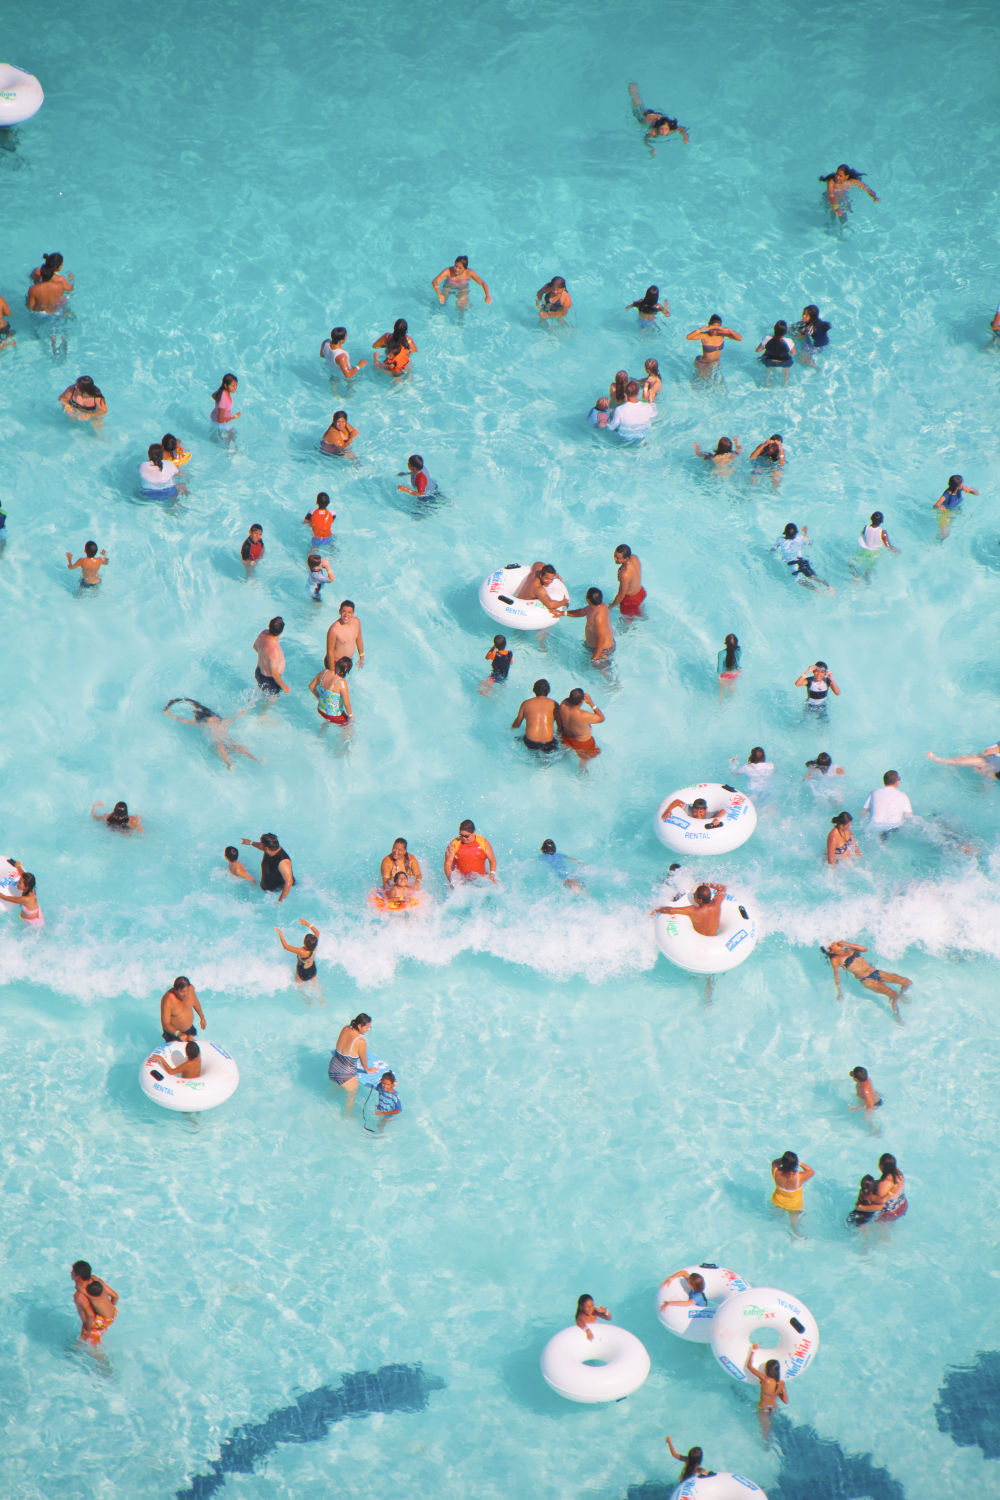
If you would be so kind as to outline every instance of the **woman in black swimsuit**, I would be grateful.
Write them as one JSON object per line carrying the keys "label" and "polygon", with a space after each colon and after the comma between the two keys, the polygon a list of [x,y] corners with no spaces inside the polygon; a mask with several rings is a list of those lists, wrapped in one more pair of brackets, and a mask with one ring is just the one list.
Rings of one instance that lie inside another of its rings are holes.
{"label": "woman in black swimsuit", "polygon": [[637,85],[633,82],[628,85],[633,107],[633,112],[638,122],[646,127],[645,142],[652,156],[656,154],[651,141],[656,137],[666,137],[674,133],[680,134],[685,144],[689,144],[689,138],[686,129],[678,123],[677,119],[668,116],[656,110],[645,108],[639,95]]}
{"label": "woman in black swimsuit", "polygon": [[305,983],[316,980],[317,975],[315,955],[319,939],[319,929],[307,920],[300,918],[299,923],[309,929],[303,940],[302,946],[291,945],[286,939],[281,929],[277,927],[273,928],[278,935],[282,948],[296,957],[296,966],[295,975],[296,981]]}
{"label": "woman in black swimsuit", "polygon": [[57,398],[68,415],[78,420],[95,420],[95,426],[100,426],[107,409],[105,398],[90,376],[82,375]]}

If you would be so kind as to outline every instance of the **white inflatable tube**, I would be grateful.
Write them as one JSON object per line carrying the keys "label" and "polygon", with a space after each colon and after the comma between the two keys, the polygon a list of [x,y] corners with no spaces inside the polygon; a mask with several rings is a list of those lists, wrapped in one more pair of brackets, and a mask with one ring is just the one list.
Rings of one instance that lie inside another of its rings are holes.
{"label": "white inflatable tube", "polygon": [[[531,570],[530,565],[509,564],[492,572],[484,581],[479,590],[479,602],[489,617],[509,629],[536,631],[548,628],[560,617],[554,616],[540,600],[516,599],[516,592]],[[568,593],[561,581],[555,579],[548,590],[553,603],[568,601]]]}
{"label": "white inflatable tube", "polygon": [[778,1346],[759,1348],[753,1362],[761,1371],[768,1360],[779,1360],[782,1379],[786,1381],[800,1375],[812,1361],[819,1344],[819,1331],[815,1320],[803,1303],[789,1294],[773,1288],[753,1287],[729,1298],[717,1311],[711,1337],[712,1352],[720,1366],[739,1381],[754,1381],[745,1368],[751,1343],[757,1341],[755,1335],[765,1331],[778,1334]]}
{"label": "white inflatable tube", "polygon": [[196,1079],[184,1079],[166,1073],[151,1060],[157,1055],[166,1058],[173,1067],[185,1058],[185,1044],[176,1041],[162,1044],[142,1064],[139,1076],[140,1085],[144,1094],[162,1107],[178,1112],[199,1112],[213,1108],[230,1098],[239,1084],[239,1073],[235,1061],[225,1049],[216,1043],[201,1037],[199,1041],[202,1067],[201,1076]]}
{"label": "white inflatable tube", "polygon": [[[549,1340],[542,1353],[540,1361],[541,1372],[548,1385],[559,1395],[576,1402],[592,1404],[619,1400],[633,1393],[646,1381],[650,1370],[650,1357],[639,1339],[625,1329],[604,1322],[590,1326],[594,1338],[588,1341],[585,1331],[576,1325],[563,1329]],[[590,1360],[600,1360],[600,1364],[589,1364]]]}
{"label": "white inflatable tube", "polygon": [[743,1476],[730,1472],[720,1472],[707,1476],[692,1476],[680,1484],[672,1493],[671,1500],[746,1500],[750,1497],[755,1497],[759,1500],[767,1500],[766,1494],[757,1484]]}
{"label": "white inflatable tube", "polygon": [[[711,1340],[713,1323],[718,1306],[735,1293],[748,1290],[750,1284],[736,1272],[710,1264],[684,1267],[662,1282],[657,1290],[655,1308],[660,1323],[674,1334],[689,1341],[707,1343]],[[661,1306],[664,1301],[680,1302],[691,1295],[683,1279],[696,1271],[706,1281],[704,1294],[708,1300],[708,1306]]]}
{"label": "white inflatable tube", "polygon": [[[745,897],[738,893],[728,891],[722,904],[719,932],[714,938],[697,934],[687,916],[657,914],[654,920],[655,940],[662,954],[674,965],[690,973],[712,975],[729,971],[737,967],[752,953],[757,941],[757,925],[753,909]],[[693,892],[688,892],[668,903],[677,906],[693,905]]]}
{"label": "white inflatable tube", "polygon": [[0,126],[6,127],[22,123],[37,113],[44,101],[44,94],[38,79],[29,73],[9,64],[0,64]]}
{"label": "white inflatable tube", "polygon": [[20,877],[14,865],[5,857],[0,857],[0,887],[8,894],[14,894],[18,887]]}
{"label": "white inflatable tube", "polygon": [[[678,789],[660,803],[654,819],[654,829],[658,838],[669,850],[682,855],[716,855],[732,851],[748,840],[757,825],[756,809],[746,794],[725,784],[703,783]],[[699,797],[707,802],[708,816],[703,820],[694,818],[682,808],[677,808],[665,821],[663,815],[670,802],[679,798],[687,807]],[[720,828],[710,829],[705,826],[719,817],[722,821]]]}

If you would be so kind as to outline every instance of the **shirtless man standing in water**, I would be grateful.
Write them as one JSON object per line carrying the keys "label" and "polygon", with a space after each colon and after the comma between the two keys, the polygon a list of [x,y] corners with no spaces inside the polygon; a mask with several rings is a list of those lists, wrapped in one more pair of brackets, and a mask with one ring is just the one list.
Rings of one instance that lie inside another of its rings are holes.
{"label": "shirtless man standing in water", "polygon": [[593,587],[586,592],[587,603],[585,607],[566,611],[568,618],[586,617],[585,644],[592,654],[592,661],[596,664],[601,664],[615,650],[615,641],[610,619],[609,608],[603,601],[603,593],[599,588]]}
{"label": "shirtless man standing in water", "polygon": [[635,555],[627,544],[619,544],[615,549],[613,556],[618,568],[618,588],[609,608],[618,607],[622,616],[629,617],[639,617],[642,604],[646,597],[646,592],[642,584],[640,559]]}
{"label": "shirtless man standing in water", "polygon": [[738,333],[723,325],[720,315],[712,314],[706,326],[695,329],[686,336],[686,341],[701,341],[703,353],[695,358],[694,365],[696,375],[703,378],[715,378],[725,339],[741,342],[742,338]]}
{"label": "shirtless man standing in water", "polygon": [[326,654],[324,665],[329,671],[339,659],[345,657],[353,661],[355,649],[357,650],[359,667],[363,664],[365,656],[360,621],[356,616],[354,602],[347,599],[340,604],[338,617],[328,628],[326,639]]}
{"label": "shirtless man standing in water", "polygon": [[162,1037],[165,1042],[195,1039],[196,1031],[194,1016],[195,1010],[201,1022],[201,1030],[207,1029],[203,1011],[193,986],[185,976],[179,976],[160,999],[160,1014]]}
{"label": "shirtless man standing in water", "polygon": [[282,617],[275,617],[270,620],[267,629],[259,633],[252,646],[258,656],[255,671],[255,679],[264,697],[276,697],[281,693],[290,693],[290,688],[283,678],[285,667],[285,657],[278,640],[285,627]]}
{"label": "shirtless man standing in water", "polygon": [[544,679],[540,679],[532,685],[535,696],[522,702],[511,728],[516,729],[524,725],[524,743],[530,749],[549,753],[557,749],[554,719],[557,704],[550,696],[550,683]]}

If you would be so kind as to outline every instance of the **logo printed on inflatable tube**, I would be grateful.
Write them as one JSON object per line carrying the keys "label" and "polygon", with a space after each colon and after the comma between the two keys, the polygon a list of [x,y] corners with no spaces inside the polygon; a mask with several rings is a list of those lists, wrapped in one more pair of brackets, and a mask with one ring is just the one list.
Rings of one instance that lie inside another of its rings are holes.
{"label": "logo printed on inflatable tube", "polygon": [[764,1307],[753,1304],[745,1304],[742,1310],[744,1318],[755,1318],[765,1322],[768,1319],[772,1319],[776,1316],[773,1311],[768,1311]]}
{"label": "logo printed on inflatable tube", "polygon": [[786,1379],[799,1373],[808,1365],[812,1357],[812,1340],[804,1339],[796,1347],[792,1354],[787,1357]]}
{"label": "logo printed on inflatable tube", "polygon": [[732,951],[745,939],[749,936],[747,929],[742,928],[727,940],[725,945],[728,951]]}
{"label": "logo printed on inflatable tube", "polygon": [[724,1355],[716,1355],[717,1361],[732,1375],[739,1380],[743,1380],[743,1373],[734,1362]]}

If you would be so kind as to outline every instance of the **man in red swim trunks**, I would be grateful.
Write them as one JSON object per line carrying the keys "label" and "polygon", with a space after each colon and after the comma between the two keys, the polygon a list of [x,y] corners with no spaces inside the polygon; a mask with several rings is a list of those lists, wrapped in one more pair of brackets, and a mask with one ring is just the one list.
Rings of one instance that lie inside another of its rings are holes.
{"label": "man in red swim trunks", "polygon": [[76,1261],[70,1271],[75,1286],[74,1303],[81,1321],[80,1340],[95,1345],[99,1344],[103,1333],[114,1321],[117,1315],[118,1294],[99,1278],[94,1277],[89,1262]]}
{"label": "man in red swim trunks", "polygon": [[627,544],[620,544],[614,551],[614,560],[618,567],[618,588],[609,608],[619,607],[621,615],[627,617],[636,617],[640,615],[641,606],[646,597],[646,592],[642,585],[640,560]]}
{"label": "man in red swim trunks", "polygon": [[490,843],[483,837],[477,834],[472,820],[466,819],[460,823],[459,836],[451,841],[447,848],[444,861],[444,873],[449,885],[453,884],[452,875],[455,871],[466,880],[472,880],[487,875],[491,881],[495,881],[496,858]]}
{"label": "man in red swim trunks", "polygon": [[581,761],[589,760],[602,753],[594,740],[591,728],[593,724],[604,722],[605,717],[581,687],[573,688],[567,698],[560,703],[558,710],[558,721],[562,743],[576,752]]}

